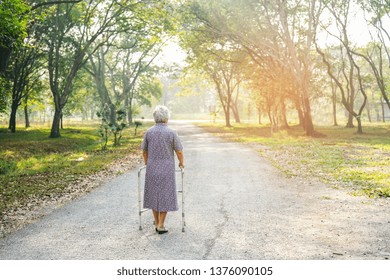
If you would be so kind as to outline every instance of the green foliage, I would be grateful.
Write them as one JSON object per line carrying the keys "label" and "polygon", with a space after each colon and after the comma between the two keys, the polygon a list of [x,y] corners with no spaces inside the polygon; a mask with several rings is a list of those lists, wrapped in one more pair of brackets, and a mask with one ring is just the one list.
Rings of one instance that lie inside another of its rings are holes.
{"label": "green foliage", "polygon": [[122,137],[122,132],[123,130],[127,125],[125,121],[126,117],[126,113],[125,110],[119,110],[117,111],[116,112],[116,123],[112,124],[110,127],[112,132],[114,136],[114,146],[116,146],[120,145],[120,141]]}
{"label": "green foliage", "polygon": [[14,162],[10,162],[2,159],[0,159],[0,175],[5,175],[11,173],[16,170],[16,164]]}
{"label": "green foliage", "polygon": [[150,107],[152,98],[153,97],[157,99],[161,98],[162,94],[162,86],[161,82],[157,79],[153,77],[146,75],[145,75],[140,78],[140,81],[137,89],[136,90],[136,94],[138,102],[139,100],[140,105],[146,105]]}
{"label": "green foliage", "polygon": [[2,0],[0,3],[0,47],[4,47],[11,48],[21,43],[26,34],[27,14],[30,8],[23,0]]}
{"label": "green foliage", "polygon": [[0,114],[6,112],[8,104],[8,100],[10,95],[11,87],[11,81],[1,76],[0,77]]}
{"label": "green foliage", "polygon": [[111,134],[110,111],[108,104],[105,104],[101,110],[102,111],[97,112],[97,116],[101,119],[101,124],[100,124],[98,132],[100,136],[102,141],[102,145],[101,148],[102,150],[106,150],[110,134]]}
{"label": "green foliage", "polygon": [[111,111],[108,105],[106,103],[102,110],[96,114],[101,119],[101,123],[98,131],[102,141],[102,150],[106,150],[110,136],[110,135],[114,135],[114,141],[113,146],[119,146],[122,135],[123,130],[128,126],[125,121],[126,117],[126,113],[125,110],[116,110],[116,122],[112,123],[110,121],[110,115]]}
{"label": "green foliage", "polygon": [[66,107],[64,107],[63,112],[65,116],[82,115],[86,119],[88,119],[88,116],[97,116],[93,111],[94,109],[99,107],[100,103],[97,97],[96,87],[95,86],[91,76],[82,69],[79,72],[79,73],[74,82],[72,93],[67,103]]}

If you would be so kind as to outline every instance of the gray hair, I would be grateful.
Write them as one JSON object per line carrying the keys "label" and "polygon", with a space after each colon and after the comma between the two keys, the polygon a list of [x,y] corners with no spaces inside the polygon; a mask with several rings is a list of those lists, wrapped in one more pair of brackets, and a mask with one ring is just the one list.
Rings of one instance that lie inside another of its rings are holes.
{"label": "gray hair", "polygon": [[155,109],[153,113],[153,116],[156,123],[166,123],[170,117],[170,113],[167,107],[166,106],[158,105]]}

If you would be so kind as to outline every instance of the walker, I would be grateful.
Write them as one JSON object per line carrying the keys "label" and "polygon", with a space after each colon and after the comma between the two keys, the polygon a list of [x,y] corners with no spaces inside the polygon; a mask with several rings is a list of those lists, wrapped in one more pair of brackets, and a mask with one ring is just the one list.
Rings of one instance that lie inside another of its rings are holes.
{"label": "walker", "polygon": [[[143,208],[142,203],[142,191],[143,189],[141,185],[141,175],[143,170],[146,169],[146,166],[141,166],[143,167],[139,168],[138,175],[138,196],[139,216],[139,230],[142,230],[142,216],[143,215],[141,214],[151,209]],[[182,198],[181,203],[181,212],[182,212],[181,216],[181,220],[182,232],[185,232],[185,226],[186,226],[185,222],[184,201],[184,169],[178,169],[180,170],[175,170],[177,174],[179,171],[181,174],[181,189],[178,189],[177,192],[180,193]]]}

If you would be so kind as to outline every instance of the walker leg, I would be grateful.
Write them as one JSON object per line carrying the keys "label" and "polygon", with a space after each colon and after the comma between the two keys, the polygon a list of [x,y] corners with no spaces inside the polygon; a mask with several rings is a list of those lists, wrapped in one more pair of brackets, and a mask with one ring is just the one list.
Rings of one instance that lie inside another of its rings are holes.
{"label": "walker leg", "polygon": [[184,217],[184,213],[182,213],[182,232],[185,232],[185,224]]}
{"label": "walker leg", "polygon": [[182,232],[185,232],[185,209],[184,205],[185,207],[184,185],[184,171],[183,169],[181,173],[182,177],[181,175],[182,179],[181,177],[182,185],[182,189],[181,187],[182,191]]}
{"label": "walker leg", "polygon": [[139,217],[139,230],[142,230],[142,216],[141,218],[142,212],[142,204],[141,199],[142,201],[141,192],[141,174],[142,170],[146,168],[146,166],[142,167],[141,167],[138,172],[138,199]]}

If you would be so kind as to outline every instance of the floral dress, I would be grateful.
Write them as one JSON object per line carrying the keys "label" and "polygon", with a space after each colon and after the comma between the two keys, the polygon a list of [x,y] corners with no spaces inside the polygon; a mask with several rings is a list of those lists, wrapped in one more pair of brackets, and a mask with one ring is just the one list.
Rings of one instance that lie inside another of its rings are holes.
{"label": "floral dress", "polygon": [[178,151],[183,149],[181,142],[176,132],[168,127],[166,123],[157,123],[156,125],[148,129],[144,136],[141,149],[148,152],[148,156],[145,179],[144,198],[144,208],[152,209],[160,212],[177,211],[178,209],[176,186],[175,164],[174,151]]}

